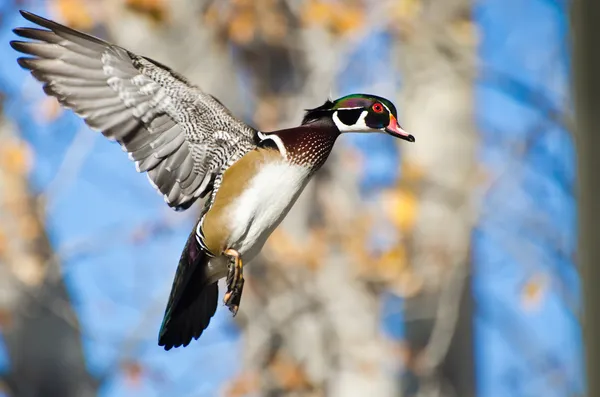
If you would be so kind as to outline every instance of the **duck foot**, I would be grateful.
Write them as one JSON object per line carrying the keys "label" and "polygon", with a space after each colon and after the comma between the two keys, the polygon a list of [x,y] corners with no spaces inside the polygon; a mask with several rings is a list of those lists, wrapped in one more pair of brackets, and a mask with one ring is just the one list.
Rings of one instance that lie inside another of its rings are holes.
{"label": "duck foot", "polygon": [[241,256],[236,250],[228,249],[223,252],[230,260],[227,277],[226,276],[227,291],[224,297],[224,304],[227,306],[235,318],[239,308],[244,283],[243,272],[243,264]]}

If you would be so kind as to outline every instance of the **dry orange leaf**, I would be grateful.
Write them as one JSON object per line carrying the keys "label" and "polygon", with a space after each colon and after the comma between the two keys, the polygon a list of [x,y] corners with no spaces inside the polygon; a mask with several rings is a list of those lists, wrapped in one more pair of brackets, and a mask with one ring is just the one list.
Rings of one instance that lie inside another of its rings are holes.
{"label": "dry orange leaf", "polygon": [[399,245],[384,253],[377,262],[375,269],[378,273],[379,278],[388,282],[399,279],[399,278],[406,267],[407,259],[407,255],[404,246]]}
{"label": "dry orange leaf", "polygon": [[67,25],[77,29],[88,30],[92,29],[95,24],[95,22],[84,0],[55,0],[53,4],[57,12],[62,18],[63,22]]}
{"label": "dry orange leaf", "polygon": [[284,358],[280,353],[273,361],[270,366],[270,368],[274,376],[285,390],[289,391],[309,389],[310,387],[310,381],[305,371],[296,363],[289,359]]}
{"label": "dry orange leaf", "polygon": [[417,181],[424,178],[425,173],[422,167],[415,163],[407,161],[402,161],[402,179],[408,181]]}
{"label": "dry orange leaf", "polygon": [[539,273],[532,276],[524,285],[521,292],[522,292],[521,300],[523,305],[526,310],[533,310],[539,307],[548,288],[548,277],[544,274]]}
{"label": "dry orange leaf", "polygon": [[301,13],[301,19],[303,24],[308,26],[313,25],[329,25],[330,22],[335,11],[334,5],[330,3],[317,0],[313,0],[308,2],[304,7]]}
{"label": "dry orange leaf", "polygon": [[0,307],[0,329],[10,327],[13,321],[13,317],[12,313],[5,308],[4,307]]}
{"label": "dry orange leaf", "polygon": [[32,164],[32,154],[28,145],[24,141],[12,140],[4,143],[4,147],[0,148],[0,161],[3,167],[9,172],[22,175],[27,173],[30,171]]}
{"label": "dry orange leaf", "polygon": [[53,97],[47,96],[40,100],[40,110],[39,114],[41,121],[49,123],[55,120],[59,117],[63,110],[58,101]]}
{"label": "dry orange leaf", "polygon": [[382,199],[385,212],[394,225],[400,230],[404,232],[410,231],[414,227],[416,220],[418,204],[417,197],[411,192],[405,189],[400,188],[398,189],[390,190],[384,193],[383,194]]}
{"label": "dry orange leaf", "polygon": [[233,16],[229,23],[228,32],[230,40],[239,45],[245,45],[252,41],[254,38],[256,27],[256,18],[252,11],[248,10],[246,11],[240,12]]}
{"label": "dry orange leaf", "polygon": [[142,365],[137,362],[130,361],[123,363],[121,367],[127,381],[131,386],[137,387],[140,383],[144,372]]}
{"label": "dry orange leaf", "polygon": [[33,240],[37,238],[41,235],[42,230],[40,225],[38,221],[34,216],[30,215],[26,215],[20,219],[19,226],[19,231],[22,238],[29,241]]}
{"label": "dry orange leaf", "polygon": [[257,375],[253,373],[244,373],[235,379],[231,383],[227,388],[224,395],[228,397],[241,397],[249,395],[259,390],[259,381]]}
{"label": "dry orange leaf", "polygon": [[410,267],[406,267],[400,274],[398,278],[395,282],[391,284],[391,289],[399,296],[406,298],[411,297],[416,295],[423,289],[424,283],[423,279],[415,274],[415,273]]}
{"label": "dry orange leaf", "polygon": [[145,14],[149,16],[156,21],[163,21],[167,15],[168,12],[165,0],[126,0],[126,5],[131,9],[138,12]]}
{"label": "dry orange leaf", "polygon": [[363,25],[364,21],[364,12],[361,8],[357,7],[340,7],[336,10],[337,12],[333,15],[332,24],[332,28],[335,33],[342,35],[350,33],[358,29]]}

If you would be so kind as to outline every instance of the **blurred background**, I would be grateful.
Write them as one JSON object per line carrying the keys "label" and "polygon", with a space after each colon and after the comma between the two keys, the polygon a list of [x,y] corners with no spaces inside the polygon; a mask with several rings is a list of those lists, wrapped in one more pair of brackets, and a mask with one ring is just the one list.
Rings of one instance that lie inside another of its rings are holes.
{"label": "blurred background", "polygon": [[[575,260],[577,237],[569,33],[567,0],[211,0],[0,0],[0,396],[22,397],[121,396],[270,396],[570,397],[584,394],[580,315],[581,291]],[[42,93],[41,85],[16,64],[17,54],[8,46],[14,27],[29,25],[17,12],[23,8],[98,36],[170,66],[216,96],[239,117],[265,131],[299,124],[304,109],[321,105],[327,97],[362,92],[385,96],[397,104],[401,125],[417,137],[415,144],[400,143],[389,136],[345,135],[339,140],[333,154],[257,259],[246,271],[247,281],[241,308],[235,320],[221,304],[207,331],[187,348],[165,352],[157,344],[158,332],[179,255],[201,206],[179,214],[169,208],[117,146],[87,128],[82,121]]]}

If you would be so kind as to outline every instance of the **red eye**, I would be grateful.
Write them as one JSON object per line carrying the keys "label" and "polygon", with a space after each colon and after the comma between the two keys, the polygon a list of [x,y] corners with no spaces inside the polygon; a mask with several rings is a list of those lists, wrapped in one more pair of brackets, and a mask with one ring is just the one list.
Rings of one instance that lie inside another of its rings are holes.
{"label": "red eye", "polygon": [[383,108],[382,104],[378,103],[375,103],[372,107],[373,111],[377,113],[382,113],[384,109]]}

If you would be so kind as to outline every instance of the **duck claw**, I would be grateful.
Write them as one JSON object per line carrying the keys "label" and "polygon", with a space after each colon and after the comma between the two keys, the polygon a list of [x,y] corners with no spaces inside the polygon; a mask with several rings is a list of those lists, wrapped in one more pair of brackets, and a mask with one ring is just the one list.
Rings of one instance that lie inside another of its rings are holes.
{"label": "duck claw", "polygon": [[224,297],[224,304],[227,306],[234,317],[237,313],[240,305],[244,282],[243,273],[243,263],[240,254],[236,251],[232,249],[228,249],[223,253],[230,258],[230,262],[226,279],[227,291]]}

